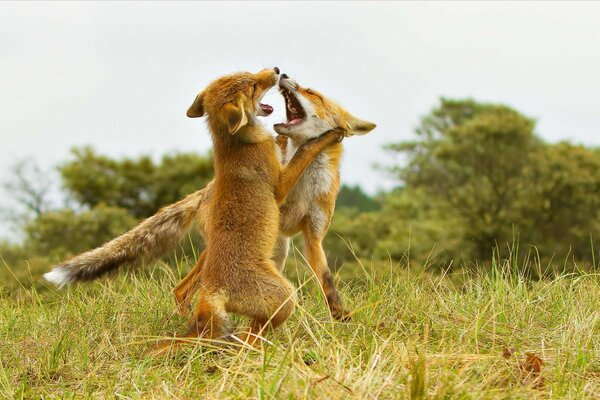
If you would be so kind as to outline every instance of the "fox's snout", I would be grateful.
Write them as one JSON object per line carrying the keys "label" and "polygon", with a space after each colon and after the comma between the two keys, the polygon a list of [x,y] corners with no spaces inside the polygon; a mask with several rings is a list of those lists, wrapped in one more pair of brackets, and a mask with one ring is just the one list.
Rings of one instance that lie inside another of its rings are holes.
{"label": "fox's snout", "polygon": [[280,78],[280,68],[276,67],[271,68],[267,68],[260,71],[254,74],[253,73],[253,78],[257,83],[261,82],[261,84],[267,87],[271,87],[275,85],[279,82]]}

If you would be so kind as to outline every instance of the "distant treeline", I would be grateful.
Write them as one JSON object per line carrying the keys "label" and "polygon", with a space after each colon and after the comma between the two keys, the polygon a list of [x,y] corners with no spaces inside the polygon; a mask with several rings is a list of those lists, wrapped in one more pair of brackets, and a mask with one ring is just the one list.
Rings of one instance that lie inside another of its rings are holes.
{"label": "distant treeline", "polygon": [[[332,265],[353,262],[357,259],[404,260],[446,269],[473,266],[488,268],[493,254],[530,261],[522,265],[536,266],[535,274],[548,269],[588,269],[596,263],[596,239],[600,233],[600,152],[596,149],[567,143],[547,144],[535,133],[535,121],[504,105],[482,103],[471,100],[441,99],[440,104],[420,120],[414,140],[387,145],[386,149],[403,161],[384,166],[373,174],[392,174],[398,181],[397,189],[370,197],[358,187],[343,186],[338,199],[336,213],[325,245]],[[7,264],[14,266],[26,260],[41,267],[73,254],[96,246],[120,234],[159,209],[206,185],[213,175],[211,155],[181,154],[164,156],[158,164],[149,157],[130,159],[114,159],[98,154],[91,148],[73,149],[71,159],[58,167],[67,206],[53,207],[43,202],[46,189],[38,178],[21,173],[9,184],[10,190],[6,195],[15,197],[22,207],[11,216],[25,233],[21,244],[0,243],[0,254]]]}

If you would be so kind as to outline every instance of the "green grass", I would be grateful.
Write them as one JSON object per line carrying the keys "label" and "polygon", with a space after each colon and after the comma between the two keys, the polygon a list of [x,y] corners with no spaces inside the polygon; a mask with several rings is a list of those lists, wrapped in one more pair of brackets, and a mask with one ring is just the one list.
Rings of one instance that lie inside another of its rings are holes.
{"label": "green grass", "polygon": [[[332,322],[317,287],[301,265],[290,272],[298,276],[299,308],[285,324],[267,336],[272,343],[260,350],[206,343],[187,347],[173,357],[153,358],[145,353],[157,339],[185,331],[186,319],[176,314],[171,292],[181,273],[160,265],[148,270],[60,290],[49,290],[39,283],[21,290],[3,290],[0,302],[0,396],[8,398],[256,398],[265,399],[294,398],[329,399],[410,398],[593,398],[600,395],[600,280],[597,275],[561,276],[533,283],[513,272],[461,277],[460,281],[421,270],[410,270],[403,265],[377,264],[345,272],[339,284],[344,301],[355,313],[351,323]],[[526,352],[536,353],[544,362],[539,377],[522,369]],[[4,266],[0,277],[6,285],[17,283],[8,266]],[[508,360],[503,357],[504,347],[517,350]],[[497,269],[510,272],[510,264]],[[244,320],[236,319],[240,330],[244,325]]]}

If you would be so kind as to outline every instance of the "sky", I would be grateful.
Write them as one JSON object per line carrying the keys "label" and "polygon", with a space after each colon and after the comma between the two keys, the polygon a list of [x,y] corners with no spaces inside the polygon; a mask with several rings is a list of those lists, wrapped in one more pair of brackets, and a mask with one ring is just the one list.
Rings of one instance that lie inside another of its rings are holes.
{"label": "sky", "polygon": [[[276,66],[305,86],[316,89],[357,116],[377,123],[377,128],[368,135],[346,139],[342,171],[342,183],[359,184],[370,193],[390,188],[396,183],[372,165],[395,161],[381,148],[384,144],[411,139],[421,116],[433,108],[441,97],[465,98],[508,104],[538,121],[537,132],[549,142],[564,140],[600,146],[600,3],[536,2],[314,3],[245,2],[241,3],[144,2],[126,3],[57,3],[1,2],[0,7],[0,183],[11,180],[10,166],[20,161],[33,162],[47,169],[67,159],[72,146],[90,145],[102,153],[116,157],[149,154],[157,159],[165,153],[194,151],[205,153],[212,145],[204,123],[184,116],[195,95],[217,76],[237,71],[253,71]],[[263,99],[276,108],[274,114],[263,121],[269,127],[283,119],[283,101],[275,90]],[[11,200],[11,194],[3,191],[0,206]]]}

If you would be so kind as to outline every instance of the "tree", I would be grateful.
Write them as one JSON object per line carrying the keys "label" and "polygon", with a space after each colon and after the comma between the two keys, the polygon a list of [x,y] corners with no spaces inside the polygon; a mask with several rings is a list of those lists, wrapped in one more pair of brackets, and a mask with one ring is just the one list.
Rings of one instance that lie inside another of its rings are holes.
{"label": "tree", "polygon": [[533,156],[543,145],[533,132],[535,122],[504,105],[480,104],[470,100],[461,101],[442,99],[441,106],[425,117],[417,130],[418,140],[390,146],[389,150],[407,153],[410,161],[407,166],[393,169],[408,188],[421,190],[430,197],[445,204],[448,210],[460,218],[464,227],[463,242],[473,241],[474,259],[484,260],[488,259],[494,246],[498,243],[510,242],[513,234],[513,225],[521,222],[520,204],[525,201],[529,188],[523,182]]}
{"label": "tree", "polygon": [[27,224],[24,228],[26,235],[25,248],[33,254],[41,256],[51,256],[57,259],[61,259],[69,255],[96,247],[121,234],[134,226],[137,221],[126,210],[101,204],[91,209],[78,212],[68,209],[43,213]]}
{"label": "tree", "polygon": [[[387,146],[390,151],[407,155],[409,164],[390,168],[408,191],[424,193],[422,207],[446,210],[439,214],[440,223],[454,219],[462,228],[460,248],[473,249],[466,258],[473,261],[490,259],[494,246],[502,247],[516,239],[522,244],[536,246],[543,258],[574,256],[575,260],[590,261],[592,257],[591,239],[600,234],[600,223],[598,211],[600,204],[600,152],[565,143],[547,144],[534,134],[535,122],[507,106],[473,102],[473,100],[455,100],[441,99],[441,105],[424,118],[416,130],[417,140]],[[458,234],[457,230],[451,229],[452,234]]]}
{"label": "tree", "polygon": [[10,167],[14,177],[12,180],[3,184],[3,186],[8,198],[12,200],[16,207],[10,210],[3,208],[2,213],[6,215],[7,219],[17,225],[22,224],[31,218],[36,217],[52,209],[51,195],[53,184],[52,174],[47,171],[43,171],[36,163],[29,160],[23,160]]}
{"label": "tree", "polygon": [[523,222],[521,231],[526,242],[536,245],[542,254],[562,258],[568,255],[577,261],[594,261],[593,248],[593,241],[598,239],[600,234],[600,152],[583,147],[562,142],[557,144],[544,146],[543,151],[536,152],[527,173],[527,200],[523,202],[521,211]]}
{"label": "tree", "polygon": [[160,207],[175,202],[190,193],[203,187],[212,179],[213,173],[212,158],[191,153],[164,156],[159,164],[154,163],[149,156],[143,156],[136,159],[127,158],[118,160],[99,155],[92,148],[86,147],[72,150],[74,159],[62,165],[59,169],[65,189],[81,205],[92,208],[102,203],[108,206],[122,208],[137,218],[145,218],[155,213]]}
{"label": "tree", "polygon": [[381,207],[380,203],[375,199],[364,192],[361,187],[357,185],[353,186],[346,185],[342,185],[336,202],[336,208],[346,207],[347,208],[354,208],[360,211],[374,211],[380,209]]}
{"label": "tree", "polygon": [[331,227],[325,240],[325,244],[331,263],[352,262],[355,256],[373,258],[379,260],[410,260],[422,264],[433,264],[439,266],[446,266],[454,260],[470,255],[472,251],[471,244],[462,240],[464,227],[459,218],[450,213],[445,204],[431,201],[423,191],[399,188],[381,196],[381,209],[365,213],[353,208],[339,208],[334,215]]}

